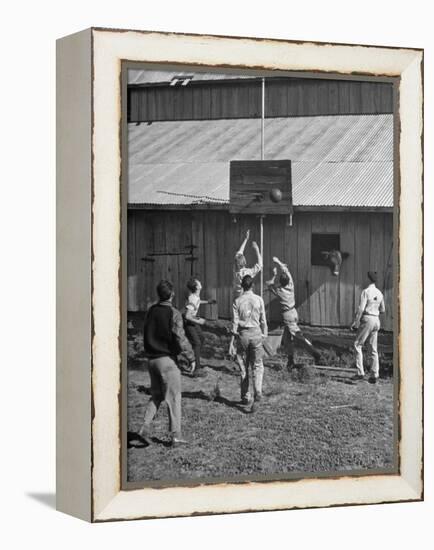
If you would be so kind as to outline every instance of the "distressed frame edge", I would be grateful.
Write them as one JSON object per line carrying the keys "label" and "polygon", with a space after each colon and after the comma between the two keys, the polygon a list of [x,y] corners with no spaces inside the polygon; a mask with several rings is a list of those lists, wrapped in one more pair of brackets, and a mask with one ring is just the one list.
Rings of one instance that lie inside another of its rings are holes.
{"label": "distressed frame edge", "polygon": [[[91,454],[92,450],[91,427],[91,214],[91,96],[92,88],[91,65],[91,51],[92,30],[88,29],[60,39],[56,43],[56,132],[57,136],[56,159],[56,426],[56,509],[87,521],[92,521]],[[78,157],[81,162],[73,162]]]}
{"label": "distressed frame edge", "polygon": [[[400,479],[403,483],[402,485],[403,493],[399,499],[386,500],[381,502],[395,502],[403,500],[419,500],[423,499],[423,452],[421,455],[420,473],[421,475],[420,479],[415,481],[413,476],[410,480],[407,476],[391,476],[396,479]],[[92,517],[93,521],[104,521],[120,519],[134,519],[134,517],[125,517],[113,515],[113,506],[117,508],[118,497],[123,498],[125,491],[119,491],[114,498],[109,501],[99,512]],[[137,516],[137,518],[152,517],[174,517],[177,515],[188,515],[198,513],[234,513],[238,512],[260,510],[256,507],[254,510],[248,509],[238,510],[240,509],[232,509],[228,512],[220,511],[215,512],[215,511],[188,512],[180,514],[147,515],[143,516]],[[328,504],[330,506],[356,504],[364,504],[364,502],[347,502],[345,503],[334,503]],[[407,65],[409,66],[418,57],[418,53],[421,54],[420,50],[411,50],[415,53],[412,58],[412,62]],[[423,159],[421,156],[417,161],[423,170]],[[281,509],[284,509],[296,508],[299,506],[289,506]],[[374,499],[370,499],[369,503],[373,503],[378,502]],[[422,88],[421,107],[423,104],[423,90]],[[423,311],[421,311],[421,321],[423,324]],[[423,64],[423,53],[419,56]],[[405,70],[403,70],[399,77],[404,74]],[[422,73],[419,73],[420,78],[422,81]],[[319,506],[327,506],[327,504],[320,504]],[[151,33],[154,34],[163,34],[161,33]],[[291,41],[282,41],[286,43]],[[423,134],[423,125],[422,127],[422,136]],[[422,390],[423,388],[423,379],[422,381]],[[277,482],[281,484],[286,482]],[[311,506],[302,506],[306,508]],[[93,29],[94,33],[97,29]],[[226,489],[229,485],[225,485]],[[127,492],[131,494],[131,490]],[[422,437],[422,432],[419,433]],[[279,509],[281,508],[271,508],[274,509]],[[311,507],[317,507],[316,505]]]}

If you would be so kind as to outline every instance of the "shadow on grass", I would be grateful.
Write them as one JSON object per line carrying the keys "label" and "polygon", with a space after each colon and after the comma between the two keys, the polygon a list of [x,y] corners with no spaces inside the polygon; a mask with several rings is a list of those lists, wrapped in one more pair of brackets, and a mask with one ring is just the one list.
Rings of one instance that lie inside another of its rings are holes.
{"label": "shadow on grass", "polygon": [[127,437],[127,447],[130,448],[145,448],[149,446],[146,442],[137,432],[129,431],[128,430]]}
{"label": "shadow on grass", "polygon": [[206,393],[201,390],[199,391],[184,391],[182,394],[182,398],[197,399],[206,401],[210,402],[219,403],[231,408],[235,409],[245,414],[250,413],[243,405],[238,402],[230,400],[220,395],[214,395]]}
{"label": "shadow on grass", "polygon": [[133,358],[129,357],[127,362],[127,366],[128,370],[142,371],[143,372],[148,370],[148,363],[147,359],[143,358]]}
{"label": "shadow on grass", "polygon": [[225,364],[219,366],[208,364],[204,365],[204,367],[206,367],[210,369],[219,373],[222,373],[227,374],[231,376],[239,376],[239,371],[238,369],[234,367],[234,368],[229,367]]}

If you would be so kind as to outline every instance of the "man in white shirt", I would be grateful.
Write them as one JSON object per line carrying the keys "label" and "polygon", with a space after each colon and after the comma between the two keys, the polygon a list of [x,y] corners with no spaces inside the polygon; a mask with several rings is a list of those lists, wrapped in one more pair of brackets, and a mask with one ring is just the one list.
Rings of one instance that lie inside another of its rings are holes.
{"label": "man in white shirt", "polygon": [[356,353],[356,364],[358,372],[356,378],[361,379],[364,377],[363,357],[362,348],[366,341],[370,349],[371,361],[371,375],[370,382],[376,383],[379,376],[379,363],[377,345],[378,332],[380,328],[380,322],[379,315],[385,312],[384,298],[382,292],[376,287],[377,273],[370,270],[367,274],[370,284],[362,291],[360,299],[360,304],[353,324],[351,330],[357,330],[357,334],[354,346]]}
{"label": "man in white shirt", "polygon": [[246,259],[244,255],[244,250],[250,236],[250,230],[247,230],[245,237],[239,249],[236,253],[234,259],[233,293],[234,294],[233,298],[234,300],[239,297],[242,292],[241,281],[247,274],[253,278],[262,270],[262,257],[258,246],[256,242],[252,242],[252,247],[255,251],[257,257],[257,261],[252,268],[246,267]]}
{"label": "man in white shirt", "polygon": [[[229,354],[236,357],[241,369],[241,403],[248,404],[251,400],[251,395],[249,389],[249,367],[251,366],[253,375],[254,401],[260,401],[262,396],[262,386],[264,369],[263,360],[264,351],[263,346],[263,339],[268,336],[268,331],[263,298],[253,293],[253,278],[249,275],[245,275],[241,282],[243,293],[233,302],[233,313],[232,338],[230,343]],[[234,342],[236,336],[238,338],[237,347]]]}

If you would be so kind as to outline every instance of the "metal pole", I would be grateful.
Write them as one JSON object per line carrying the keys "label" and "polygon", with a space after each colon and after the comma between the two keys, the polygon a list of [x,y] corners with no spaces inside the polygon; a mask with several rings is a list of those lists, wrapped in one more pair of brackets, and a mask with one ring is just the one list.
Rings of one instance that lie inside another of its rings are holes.
{"label": "metal pole", "polygon": [[[265,154],[265,79],[263,76],[262,80],[261,101],[261,160],[264,160]],[[264,217],[262,214],[260,217],[260,251],[262,258],[262,262],[264,262],[263,237],[263,221]],[[264,265],[260,273],[260,294],[263,298],[263,273]]]}
{"label": "metal pole", "polygon": [[[261,101],[262,105],[261,112],[261,160],[264,160],[265,153],[264,148],[265,150],[265,78],[262,78],[262,88]],[[262,249],[261,252],[262,254]]]}

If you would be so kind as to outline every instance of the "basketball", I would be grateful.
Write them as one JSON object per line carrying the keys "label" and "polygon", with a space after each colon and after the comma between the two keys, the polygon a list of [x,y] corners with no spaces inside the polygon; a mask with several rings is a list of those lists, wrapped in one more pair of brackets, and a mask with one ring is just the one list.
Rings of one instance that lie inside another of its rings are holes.
{"label": "basketball", "polygon": [[270,198],[272,202],[277,203],[281,201],[282,199],[282,193],[279,188],[275,188],[270,191]]}

